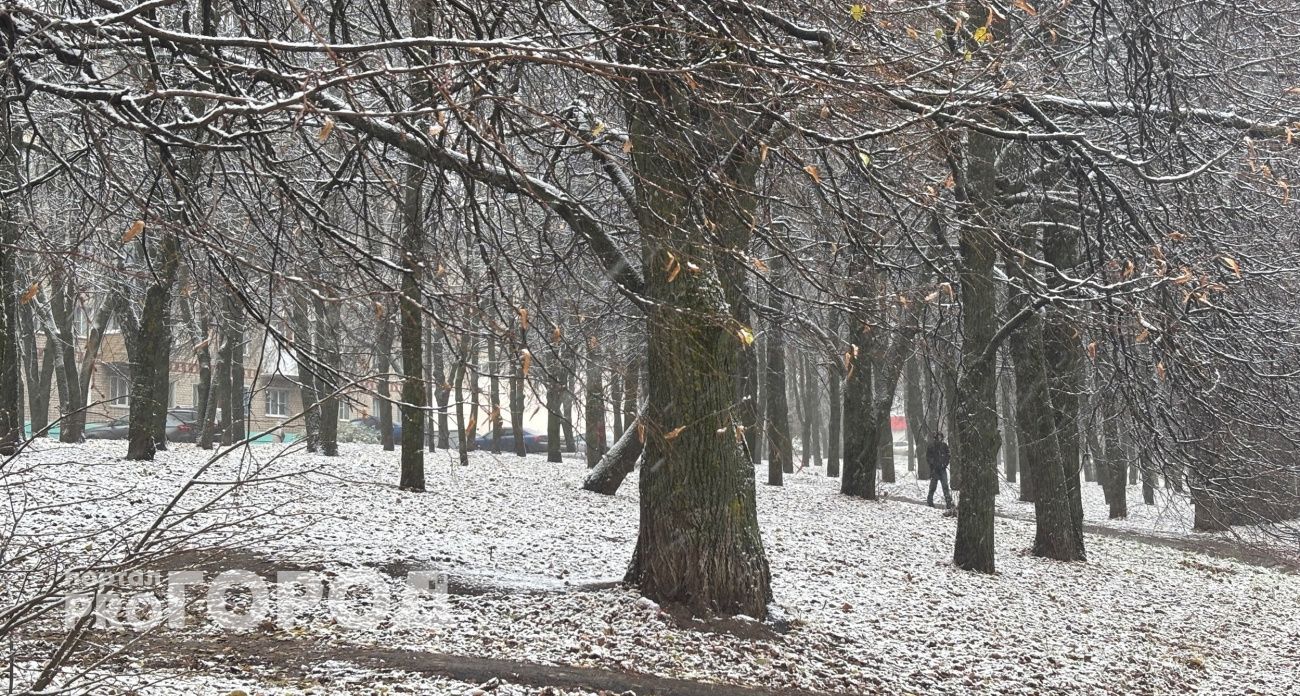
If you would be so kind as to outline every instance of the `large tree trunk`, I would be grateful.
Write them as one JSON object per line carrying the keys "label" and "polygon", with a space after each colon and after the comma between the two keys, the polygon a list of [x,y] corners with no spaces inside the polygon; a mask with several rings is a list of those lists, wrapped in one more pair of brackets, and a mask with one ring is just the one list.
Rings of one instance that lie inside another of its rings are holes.
{"label": "large tree trunk", "polygon": [[[1049,380],[1048,384],[1061,452],[1067,496],[1071,512],[1077,546],[1083,547],[1083,514],[1080,475],[1082,464],[1079,418],[1080,410],[1080,395],[1084,389],[1083,348],[1077,317],[1068,309],[1053,306],[1048,309],[1043,323],[1044,356]],[[1078,243],[1075,228],[1064,225],[1051,225],[1044,233],[1043,249],[1045,261],[1068,273],[1078,264]],[[1059,287],[1062,282],[1055,274],[1049,272],[1048,287]],[[1046,217],[1055,219],[1055,211],[1048,209]]]}
{"label": "large tree trunk", "polygon": [[[23,423],[21,415],[21,375],[19,365],[19,337],[17,261],[21,225],[18,217],[21,196],[0,195],[0,455],[8,456],[15,453],[23,436]],[[12,81],[11,71],[7,67],[0,75],[0,191],[17,189],[23,181],[15,138],[21,130],[11,118],[11,99],[16,95],[17,86]]]}
{"label": "large tree trunk", "polygon": [[60,441],[66,443],[80,442],[84,431],[85,415],[84,409],[85,397],[81,389],[75,346],[76,339],[74,326],[75,302],[71,278],[64,278],[61,270],[55,274],[50,294],[52,318],[57,332],[57,343],[47,342],[46,353],[58,353],[59,359],[60,383],[63,387],[60,397],[61,414],[60,429]]}
{"label": "large tree trunk", "polygon": [[1000,443],[997,418],[996,346],[993,341],[997,327],[997,287],[993,272],[997,251],[996,241],[999,222],[995,215],[995,162],[999,144],[990,136],[969,132],[963,181],[964,206],[959,233],[960,262],[958,267],[962,323],[961,359],[956,400],[951,409],[958,415],[952,469],[961,474],[963,486],[960,500],[953,564],[963,569],[989,573],[995,572],[994,521],[997,486],[997,453]]}
{"label": "large tree trunk", "polygon": [[597,465],[589,472],[582,489],[606,495],[614,495],[627,475],[633,471],[644,450],[644,445],[639,436],[640,416],[632,421]]}
{"label": "large tree trunk", "polygon": [[1120,423],[1119,410],[1112,399],[1105,399],[1098,395],[1098,399],[1102,400],[1099,411],[1104,421],[1103,425],[1105,448],[1098,470],[1108,507],[1109,519],[1119,519],[1127,517],[1127,477],[1128,463],[1125,448],[1120,436]]}
{"label": "large tree trunk", "polygon": [[876,406],[876,426],[878,430],[877,460],[881,473],[881,480],[885,483],[896,483],[894,440],[892,425],[892,410],[896,389],[896,382],[888,382],[887,370],[879,370],[877,379],[878,399]]}
{"label": "large tree trunk", "polygon": [[[744,455],[742,424],[735,405],[746,333],[738,331],[719,276],[720,265],[708,227],[718,223],[748,225],[754,218],[754,189],[759,163],[757,143],[732,130],[748,117],[731,122],[701,104],[701,94],[671,76],[642,74],[637,77],[638,95],[626,102],[638,201],[636,208],[644,258],[648,348],[645,462],[640,474],[640,523],[637,544],[626,578],[648,597],[662,603],[680,604],[697,613],[743,614],[763,620],[771,599],[770,573],[760,536],[755,499],[754,469]],[[645,26],[662,17],[658,4],[637,2],[621,20]],[[678,51],[676,35],[651,29],[644,40],[670,52]],[[731,154],[704,154],[719,144]],[[724,171],[714,171],[717,162],[726,162]]]}

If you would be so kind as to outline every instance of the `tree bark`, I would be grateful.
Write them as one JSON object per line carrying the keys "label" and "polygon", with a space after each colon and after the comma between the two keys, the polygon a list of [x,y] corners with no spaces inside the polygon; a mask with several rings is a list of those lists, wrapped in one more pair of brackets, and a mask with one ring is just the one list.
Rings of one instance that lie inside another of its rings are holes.
{"label": "tree bark", "polygon": [[376,391],[378,398],[377,417],[380,443],[385,451],[394,451],[396,446],[393,433],[393,413],[389,375],[392,370],[392,355],[394,339],[394,330],[385,305],[384,316],[379,318],[379,327],[375,352]]}
{"label": "tree bark", "polygon": [[[640,475],[640,523],[637,544],[626,578],[652,600],[682,605],[698,614],[743,614],[762,620],[771,599],[770,573],[760,536],[755,499],[754,469],[744,456],[743,431],[736,405],[744,338],[728,305],[708,227],[715,224],[701,208],[707,201],[714,220],[754,221],[754,189],[759,163],[757,143],[730,129],[749,121],[738,116],[734,123],[703,107],[701,94],[673,76],[642,74],[637,77],[637,95],[625,101],[637,192],[636,218],[640,227],[645,276],[648,376],[645,421],[645,462]],[[636,2],[615,20],[647,26],[661,17],[657,4]],[[673,32],[648,28],[643,40],[670,53],[680,50]],[[705,155],[721,144],[729,154]],[[701,182],[726,181],[725,185],[704,184],[710,190],[700,191]],[[725,219],[716,212],[728,203],[731,209]],[[721,173],[713,169],[719,161],[727,163]]]}
{"label": "tree bark", "polygon": [[[402,428],[399,487],[403,491],[422,492],[426,489],[424,460],[426,412],[426,384],[424,380],[424,322],[421,286],[424,263],[422,259],[424,248],[423,190],[426,171],[423,164],[408,161],[405,174],[401,248],[400,345],[402,361],[401,410]],[[412,19],[418,33],[431,34],[429,8],[425,2],[412,7]]]}
{"label": "tree bark", "polygon": [[925,410],[925,400],[923,395],[921,371],[918,356],[914,353],[907,359],[905,383],[905,409],[909,432],[915,445],[917,462],[916,469],[918,480],[928,480],[931,474],[928,462],[927,445],[930,439],[930,429]]}
{"label": "tree bark", "polygon": [[[1022,472],[1022,491],[1030,486],[1035,506],[1036,532],[1033,553],[1037,556],[1069,561],[1084,559],[1084,551],[1077,542],[1057,437],[1054,411],[1051,407],[1045,363],[1043,358],[1041,320],[1036,313],[1010,333],[1009,342],[1015,373],[1017,404],[1017,420],[1021,438],[1020,461]],[[1027,300],[1016,292],[1012,298],[1010,316],[1019,311]],[[1016,260],[1007,259],[1006,264],[1011,275],[1017,273]]]}
{"label": "tree bark", "polygon": [[[1083,547],[1083,516],[1080,475],[1082,460],[1080,437],[1080,395],[1084,389],[1083,348],[1077,316],[1065,307],[1049,306],[1043,321],[1044,356],[1049,380],[1048,385],[1061,452],[1067,496],[1073,522],[1072,527],[1079,548]],[[1074,227],[1053,224],[1045,231],[1043,244],[1044,260],[1063,271],[1071,271],[1078,263],[1078,241]],[[1049,273],[1048,287],[1059,288],[1062,282],[1056,274]],[[1054,221],[1059,213],[1048,207],[1045,217]]]}
{"label": "tree bark", "polygon": [[584,385],[584,416],[586,451],[585,455],[588,468],[595,467],[608,448],[605,419],[606,415],[603,375],[602,354],[597,339],[592,335],[587,341],[586,369]]}
{"label": "tree bark", "polygon": [[993,272],[997,251],[996,240],[999,221],[995,213],[997,142],[991,136],[970,132],[962,181],[963,207],[959,232],[960,262],[958,266],[962,323],[961,362],[955,401],[951,409],[958,416],[952,469],[963,477],[954,550],[954,564],[962,569],[988,573],[995,572],[994,525],[997,468],[996,455],[1000,444],[996,403],[996,346],[993,341],[997,327],[997,287]]}
{"label": "tree bark", "polygon": [[780,263],[773,262],[773,286],[768,303],[772,312],[768,325],[766,341],[765,419],[765,437],[767,442],[768,472],[768,485],[783,486],[783,474],[793,472],[793,458],[787,397],[784,330],[782,325],[785,319],[782,315],[784,298],[776,274],[780,273]]}
{"label": "tree bark", "polygon": [[640,416],[632,421],[597,465],[590,471],[583,484],[583,489],[605,495],[614,495],[627,475],[633,471],[644,450],[644,446],[639,436]]}
{"label": "tree bark", "polygon": [[1005,372],[1000,376],[1001,419],[1003,430],[1003,450],[1005,479],[1009,482],[1017,482],[1019,467],[1019,441],[1015,405],[1016,400],[1014,378],[1010,372]]}
{"label": "tree bark", "polygon": [[293,346],[298,367],[298,375],[301,401],[304,411],[304,434],[306,450],[310,453],[316,453],[320,447],[321,408],[319,404],[320,394],[317,388],[317,369],[313,337],[312,325],[308,310],[310,302],[300,293],[296,293],[292,300],[291,317],[293,332]]}
{"label": "tree bark", "polygon": [[499,376],[500,364],[495,336],[488,336],[487,341],[487,356],[489,375],[489,412],[491,440],[490,448],[493,454],[500,454],[503,435],[504,425],[501,413],[500,380]]}
{"label": "tree bark", "polygon": [[[127,460],[152,461],[157,450],[165,448],[165,430],[172,337],[170,315],[170,304],[180,265],[180,240],[177,234],[168,232],[158,225],[160,237],[152,254],[154,260],[151,283],[146,291],[135,340],[137,348],[133,362],[129,409],[129,438]],[[148,245],[151,234],[147,231],[139,237],[140,245]]]}

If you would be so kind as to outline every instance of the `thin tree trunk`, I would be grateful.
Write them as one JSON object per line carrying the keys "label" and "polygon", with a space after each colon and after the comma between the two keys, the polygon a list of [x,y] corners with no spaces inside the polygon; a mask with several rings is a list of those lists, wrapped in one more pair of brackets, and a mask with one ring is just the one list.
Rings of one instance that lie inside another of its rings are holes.
{"label": "thin tree trunk", "polygon": [[490,335],[487,339],[487,361],[489,373],[489,412],[491,440],[491,453],[500,455],[504,426],[502,415],[500,389],[500,362],[498,358],[497,343],[496,338]]}
{"label": "thin tree trunk", "polygon": [[[522,355],[509,361],[512,366],[510,384],[510,405],[512,429],[515,435],[513,444],[515,454],[520,457],[525,457],[527,453],[527,444],[523,436],[525,416],[525,391],[527,378],[523,369]],[[523,333],[525,330],[521,329],[521,341],[524,337]],[[619,410],[616,405],[615,410]]]}
{"label": "thin tree trunk", "polygon": [[449,421],[450,417],[449,406],[451,394],[451,382],[446,369],[444,357],[444,340],[431,340],[433,373],[436,384],[436,399],[438,411],[438,423],[437,446],[444,450],[450,450],[450,442]]}
{"label": "thin tree trunk", "polygon": [[[769,322],[766,339],[766,383],[765,387],[766,401],[765,412],[766,420],[765,435],[768,446],[768,485],[783,485],[783,474],[793,472],[793,455],[791,441],[787,398],[784,331],[782,324],[785,320],[781,314],[783,310],[783,298],[778,281],[774,279],[774,286],[768,301],[773,313]],[[780,265],[773,266],[773,274],[779,273]]]}
{"label": "thin tree trunk", "polygon": [[320,447],[321,408],[318,403],[320,396],[317,386],[317,368],[314,346],[312,326],[308,310],[308,300],[300,295],[292,299],[291,316],[292,326],[294,335],[293,346],[296,355],[301,401],[304,411],[304,435],[306,448],[309,453],[316,453]]}
{"label": "thin tree trunk", "polygon": [[608,448],[606,437],[606,415],[603,376],[602,353],[594,335],[587,340],[586,368],[584,386],[584,416],[586,451],[585,456],[588,468],[595,467]]}
{"label": "thin tree trunk", "polygon": [[375,352],[376,391],[379,398],[377,418],[381,445],[385,451],[394,451],[396,446],[393,431],[393,412],[389,379],[392,363],[392,355],[394,340],[394,330],[386,308],[380,320]]}
{"label": "thin tree trunk", "polygon": [[548,444],[547,456],[548,462],[558,463],[562,461],[562,422],[562,406],[564,391],[564,380],[558,366],[559,360],[558,356],[553,350],[551,364],[547,366],[546,383],[547,432]]}
{"label": "thin tree trunk", "polygon": [[1009,482],[1017,482],[1019,467],[1019,442],[1015,404],[1016,400],[1014,378],[1010,372],[1004,372],[1000,377],[1001,419],[1003,430],[1003,449],[1005,479]]}
{"label": "thin tree trunk", "polygon": [[930,438],[930,428],[925,412],[925,400],[923,395],[922,380],[919,357],[914,352],[908,359],[906,365],[905,390],[905,410],[909,431],[915,444],[917,462],[916,469],[918,480],[928,480],[931,474],[928,462],[927,444]]}

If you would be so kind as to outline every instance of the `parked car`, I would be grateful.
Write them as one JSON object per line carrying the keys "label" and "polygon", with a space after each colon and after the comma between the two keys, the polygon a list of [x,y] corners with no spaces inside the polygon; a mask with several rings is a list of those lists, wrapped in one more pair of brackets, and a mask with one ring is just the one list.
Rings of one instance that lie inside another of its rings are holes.
{"label": "parked car", "polygon": [[[526,453],[546,453],[548,445],[547,435],[538,433],[525,428],[522,435]],[[507,426],[502,429],[500,444],[501,451],[507,453],[515,451],[515,437],[513,428]],[[493,440],[491,431],[475,439],[475,449],[491,451]]]}
{"label": "parked car", "polygon": [[108,440],[127,439],[129,432],[129,417],[121,417],[108,421],[87,423],[84,430],[84,438],[90,440]]}
{"label": "parked car", "polygon": [[188,409],[175,409],[168,412],[166,424],[166,438],[168,442],[187,443],[195,443],[201,428],[196,411]]}
{"label": "parked car", "polygon": [[[382,442],[380,426],[380,419],[376,416],[371,415],[350,420],[348,423],[357,428],[365,430],[372,431],[376,442]],[[401,440],[403,431],[400,418],[393,418],[392,429],[393,439],[395,443]]]}
{"label": "parked car", "polygon": [[[165,431],[167,442],[192,443],[197,440],[199,426],[195,410],[178,409],[167,412]],[[127,439],[129,435],[129,417],[122,417],[105,422],[89,423],[85,426],[84,439],[103,439],[110,440]]]}

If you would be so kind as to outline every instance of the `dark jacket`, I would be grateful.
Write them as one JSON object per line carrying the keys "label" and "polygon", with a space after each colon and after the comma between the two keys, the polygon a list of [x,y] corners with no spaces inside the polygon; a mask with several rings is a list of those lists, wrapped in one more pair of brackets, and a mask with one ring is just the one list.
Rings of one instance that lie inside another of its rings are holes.
{"label": "dark jacket", "polygon": [[932,440],[927,447],[927,463],[932,471],[937,471],[946,469],[949,465],[950,461],[950,449],[946,442],[936,440]]}

